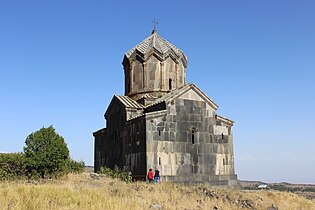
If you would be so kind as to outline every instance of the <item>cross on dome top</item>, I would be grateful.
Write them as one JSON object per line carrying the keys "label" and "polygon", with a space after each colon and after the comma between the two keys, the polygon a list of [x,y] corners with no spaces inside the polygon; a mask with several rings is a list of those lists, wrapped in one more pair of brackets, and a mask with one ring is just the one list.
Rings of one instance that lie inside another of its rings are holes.
{"label": "cross on dome top", "polygon": [[154,24],[154,28],[152,32],[152,34],[157,32],[156,27],[156,26],[158,23],[155,17],[153,21],[152,21]]}

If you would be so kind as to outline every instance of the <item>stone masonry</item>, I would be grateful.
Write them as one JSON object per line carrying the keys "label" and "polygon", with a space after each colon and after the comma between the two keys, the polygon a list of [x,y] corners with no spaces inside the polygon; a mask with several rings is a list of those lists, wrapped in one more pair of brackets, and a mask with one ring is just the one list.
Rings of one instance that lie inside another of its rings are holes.
{"label": "stone masonry", "polygon": [[123,61],[125,76],[125,96],[114,96],[105,114],[106,127],[93,133],[95,140],[95,153],[94,162],[95,172],[99,171],[101,166],[106,166],[112,168],[116,165],[121,168],[132,172],[134,177],[145,179],[148,169],[159,169],[162,181],[167,181],[189,183],[208,183],[212,185],[223,185],[232,186],[237,184],[237,177],[234,170],[234,157],[232,132],[233,120],[220,116],[216,113],[218,106],[193,83],[186,84],[186,78],[187,58],[183,52],[157,34],[155,29],[150,36],[125,54]]}

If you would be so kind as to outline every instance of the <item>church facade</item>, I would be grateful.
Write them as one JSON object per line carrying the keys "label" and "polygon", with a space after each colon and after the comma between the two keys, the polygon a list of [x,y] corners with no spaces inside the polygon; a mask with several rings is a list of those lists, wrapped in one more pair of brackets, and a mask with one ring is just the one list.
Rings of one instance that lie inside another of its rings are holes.
{"label": "church facade", "polygon": [[186,84],[186,78],[187,58],[181,50],[160,36],[154,29],[151,35],[124,55],[123,64],[125,80],[125,95],[115,95],[105,113],[106,127],[93,133],[95,140],[94,165],[95,171],[99,171],[101,166],[106,166],[112,168],[116,165],[121,168],[132,172],[133,176],[145,179],[148,168],[159,169],[162,181],[166,181],[190,183],[208,183],[214,185],[237,185],[237,178],[234,168],[234,158],[232,132],[233,121],[217,114],[218,105],[213,101],[193,83]]}

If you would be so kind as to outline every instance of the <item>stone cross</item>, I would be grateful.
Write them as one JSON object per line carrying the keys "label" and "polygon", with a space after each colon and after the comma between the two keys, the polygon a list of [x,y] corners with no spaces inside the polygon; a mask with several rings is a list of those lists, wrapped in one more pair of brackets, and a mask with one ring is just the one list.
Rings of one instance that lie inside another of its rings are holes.
{"label": "stone cross", "polygon": [[154,20],[152,21],[154,24],[154,31],[156,31],[156,26],[158,23],[156,19],[154,17]]}

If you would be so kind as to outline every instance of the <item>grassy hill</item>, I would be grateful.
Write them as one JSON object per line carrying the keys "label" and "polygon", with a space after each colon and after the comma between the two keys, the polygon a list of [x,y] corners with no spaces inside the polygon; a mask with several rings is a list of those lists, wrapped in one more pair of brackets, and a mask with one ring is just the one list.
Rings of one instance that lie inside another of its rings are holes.
{"label": "grassy hill", "polygon": [[141,182],[127,183],[106,177],[92,178],[89,173],[84,173],[80,174],[70,174],[58,180],[46,180],[38,182],[17,181],[13,182],[0,182],[0,209],[105,209],[121,209],[125,210],[134,209],[207,209],[274,209],[315,209],[315,201],[309,200],[291,192],[282,192],[274,190],[253,191],[243,190],[221,189],[211,187],[203,185],[185,185],[169,183],[149,184]]}

